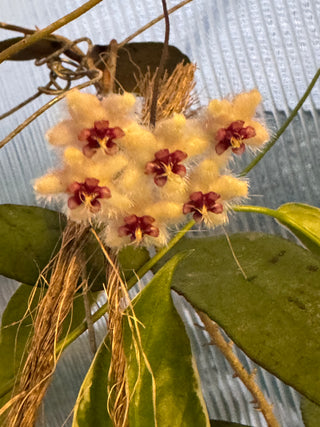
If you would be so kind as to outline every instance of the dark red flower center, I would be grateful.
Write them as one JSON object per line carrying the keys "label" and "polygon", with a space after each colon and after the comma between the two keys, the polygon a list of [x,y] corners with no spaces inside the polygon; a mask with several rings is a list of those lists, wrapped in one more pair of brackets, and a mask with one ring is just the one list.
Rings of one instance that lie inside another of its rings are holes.
{"label": "dark red flower center", "polygon": [[123,219],[126,225],[119,226],[118,233],[120,237],[131,235],[131,241],[135,241],[138,243],[140,243],[144,236],[148,235],[152,237],[158,237],[159,233],[159,229],[151,224],[156,220],[150,216],[145,216],[139,217],[135,215],[131,215]]}
{"label": "dark red flower center", "polygon": [[83,129],[78,136],[78,140],[89,142],[83,148],[84,155],[90,158],[94,155],[100,147],[106,154],[110,155],[114,155],[119,149],[117,145],[114,141],[114,139],[120,138],[125,135],[124,131],[119,127],[109,128],[109,121],[105,120],[95,121],[93,128]]}
{"label": "dark red flower center", "polygon": [[200,222],[206,217],[208,212],[213,212],[211,213],[219,214],[223,212],[223,206],[221,203],[217,203],[217,201],[220,197],[220,195],[214,192],[211,192],[204,194],[200,191],[191,194],[188,202],[183,205],[183,213],[186,214],[193,212],[193,218],[196,222]]}
{"label": "dark red flower center", "polygon": [[217,131],[216,138],[218,143],[215,147],[216,152],[220,155],[226,151],[231,146],[233,152],[238,155],[242,154],[245,150],[245,144],[241,141],[254,137],[256,133],[255,129],[251,126],[244,127],[244,121],[240,120],[232,122],[227,128],[221,128]]}
{"label": "dark red flower center", "polygon": [[94,178],[86,178],[84,183],[74,182],[68,186],[70,187],[66,190],[74,195],[68,199],[68,206],[70,209],[74,209],[83,204],[93,213],[98,212],[101,208],[101,204],[98,199],[111,198],[111,193],[108,187],[102,187],[98,186],[99,180]]}
{"label": "dark red flower center", "polygon": [[177,150],[172,153],[170,153],[168,149],[162,149],[155,153],[155,157],[153,161],[147,163],[145,169],[145,174],[154,174],[154,181],[157,186],[162,187],[166,184],[169,176],[173,174],[179,175],[180,177],[184,177],[186,174],[186,168],[179,163],[188,157],[186,153],[182,151]]}

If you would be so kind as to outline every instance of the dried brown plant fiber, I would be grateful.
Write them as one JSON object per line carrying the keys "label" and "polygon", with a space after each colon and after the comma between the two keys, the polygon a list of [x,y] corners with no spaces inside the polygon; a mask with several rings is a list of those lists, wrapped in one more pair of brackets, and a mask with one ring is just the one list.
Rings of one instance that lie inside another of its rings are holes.
{"label": "dried brown plant fiber", "polygon": [[128,294],[127,287],[120,273],[116,254],[108,251],[103,245],[95,230],[91,229],[103,252],[108,263],[107,274],[107,282],[106,293],[109,307],[108,316],[108,331],[111,357],[111,361],[108,373],[108,412],[115,427],[128,427],[129,391],[127,382],[126,371],[127,366],[123,342],[123,328],[122,317],[127,306],[131,304]]}
{"label": "dried brown plant fiber", "polygon": [[[156,410],[156,388],[155,379],[150,365],[146,355],[143,350],[139,329],[140,321],[135,317],[134,309],[129,296],[127,286],[122,277],[118,265],[116,254],[108,251],[104,246],[94,229],[91,229],[101,248],[109,264],[107,271],[107,287],[106,292],[108,299],[108,305],[109,309],[108,316],[109,341],[111,356],[111,361],[108,373],[108,400],[107,409],[114,426],[117,427],[128,427],[129,404],[139,381],[141,360],[142,358],[151,376],[153,387],[154,426],[157,427]],[[124,349],[123,330],[123,316],[125,316],[132,335],[132,340],[139,372],[133,388],[130,393],[127,376],[128,367]]]}
{"label": "dried brown plant fiber", "polygon": [[111,357],[111,362],[108,374],[108,409],[111,419],[113,420],[114,426],[125,427],[128,425],[128,393],[126,377],[126,361],[123,344],[122,317],[125,306],[124,302],[126,296],[117,274],[113,268],[108,280],[107,293],[109,306],[108,323]]}
{"label": "dried brown plant fiber", "polygon": [[[157,110],[156,121],[162,120],[170,117],[175,113],[187,113],[190,108],[195,102],[195,96],[193,92],[195,85],[194,76],[196,69],[196,65],[192,63],[187,64],[181,63],[176,66],[176,67],[170,77],[166,71],[164,75],[160,80],[159,87],[159,91],[157,103]],[[153,83],[157,73],[151,75],[150,71],[144,75],[137,78],[137,86],[144,100],[142,111],[142,124],[148,124],[150,120],[150,107],[151,109]]]}
{"label": "dried brown plant fiber", "polygon": [[61,247],[54,259],[47,292],[38,305],[34,323],[34,333],[29,345],[27,358],[18,383],[13,392],[12,403],[6,425],[10,427],[33,427],[35,422],[39,407],[49,384],[58,359],[60,355],[56,355],[56,344],[61,332],[63,322],[72,307],[74,295],[77,289],[77,285],[83,270],[82,250],[88,235],[88,228],[69,221],[63,233]]}

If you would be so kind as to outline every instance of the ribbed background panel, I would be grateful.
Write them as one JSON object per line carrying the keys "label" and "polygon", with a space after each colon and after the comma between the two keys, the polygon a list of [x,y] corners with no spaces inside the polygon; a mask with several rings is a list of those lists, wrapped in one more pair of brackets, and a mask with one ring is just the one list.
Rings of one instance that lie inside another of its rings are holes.
{"label": "ribbed background panel", "polygon": [[[222,97],[258,87],[265,101],[261,110],[272,135],[283,124],[309,84],[320,64],[320,0],[194,0],[172,16],[170,42],[179,48],[197,63],[197,94],[202,104],[215,97]],[[318,82],[298,115],[275,146],[250,174],[250,203],[275,208],[284,203],[295,201],[320,206],[319,188],[320,176],[320,86]],[[249,424],[254,427],[264,427],[266,423],[250,402],[252,398],[240,382],[232,377],[233,373],[216,348],[207,345],[209,337],[193,324],[200,322],[191,308],[179,297],[174,296],[175,302],[187,328],[196,358],[210,416]],[[47,146],[44,137],[46,130],[64,116],[65,106],[61,103],[45,113],[0,151],[0,203],[37,204],[31,182],[57,163],[56,155]],[[162,13],[161,0],[105,0],[86,15],[62,28],[58,33],[72,39],[87,36],[97,44],[107,44],[113,37],[120,42],[144,24]],[[56,375],[48,394],[39,425],[47,427],[71,426],[70,412],[91,359],[86,333],[79,340],[67,349],[59,363]],[[47,0],[1,0],[0,13],[1,21],[31,28],[45,26],[84,3],[84,0],[51,1]],[[30,62],[7,62],[0,65],[0,114],[35,93],[38,87],[48,82],[46,67],[36,67]],[[283,427],[302,427],[297,393],[260,368],[257,380],[275,406],[276,413]],[[291,236],[271,219],[256,215],[232,214],[226,229],[228,233],[252,230],[281,234],[285,237]],[[43,96],[1,122],[0,132],[1,139],[50,98]],[[164,41],[164,23],[160,22],[139,36],[135,41]],[[13,281],[2,278],[0,290],[0,308],[2,312],[17,286]],[[253,157],[247,153],[234,167],[238,173]],[[253,370],[254,364],[246,358],[240,350],[236,350],[246,367]],[[102,339],[106,322],[102,319],[95,328]],[[16,33],[0,30],[0,39],[15,37]],[[179,2],[167,0],[169,9]],[[196,237],[205,234],[196,230],[191,234]]]}

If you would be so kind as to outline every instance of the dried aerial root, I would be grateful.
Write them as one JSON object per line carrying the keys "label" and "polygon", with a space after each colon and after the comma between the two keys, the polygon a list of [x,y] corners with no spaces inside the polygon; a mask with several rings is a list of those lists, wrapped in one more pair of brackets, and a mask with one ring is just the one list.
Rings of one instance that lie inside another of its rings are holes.
{"label": "dried aerial root", "polygon": [[78,282],[83,271],[83,264],[82,251],[88,235],[88,230],[85,226],[69,222],[63,233],[61,248],[54,260],[46,294],[39,304],[34,323],[34,334],[30,342],[28,355],[20,376],[20,380],[14,390],[12,399],[8,404],[11,408],[7,419],[6,426],[11,427],[34,427],[38,410],[55,369],[60,354],[56,354],[56,344],[61,332],[63,322],[71,309]]}
{"label": "dried aerial root", "polygon": [[[134,309],[129,296],[127,286],[120,273],[116,255],[108,251],[104,246],[94,229],[91,229],[101,248],[109,265],[107,271],[107,287],[106,292],[108,299],[108,329],[111,357],[111,361],[108,374],[108,402],[107,406],[109,415],[112,420],[114,427],[128,427],[129,404],[135,391],[140,379],[140,371],[142,360],[150,374],[152,382],[154,417],[154,426],[157,427],[156,410],[156,385],[151,366],[143,349],[139,330],[140,324],[139,319],[135,317]],[[126,320],[132,335],[132,341],[135,354],[136,362],[138,366],[138,375],[133,386],[132,390],[129,390],[128,377],[128,372],[129,368],[124,349],[124,343],[123,330],[124,332],[123,316],[126,316]]]}
{"label": "dried aerial root", "polygon": [[233,351],[232,347],[233,343],[231,342],[226,342],[219,329],[219,326],[208,317],[205,313],[198,310],[197,312],[204,325],[205,329],[209,334],[211,339],[211,344],[216,345],[220,350],[235,372],[234,377],[238,377],[253,396],[254,401],[257,410],[261,411],[267,423],[268,427],[280,427],[278,421],[273,413],[273,409],[271,404],[269,404],[255,380],[256,372],[248,373],[243,366]]}
{"label": "dried aerial root", "polygon": [[[159,88],[159,92],[157,104],[157,121],[171,117],[175,113],[182,113],[186,114],[192,105],[196,102],[195,95],[192,94],[195,86],[194,76],[196,69],[196,65],[192,63],[186,64],[180,62],[169,77],[167,71],[160,81]],[[149,70],[145,75],[140,77],[137,81],[137,86],[144,100],[141,118],[143,124],[148,124],[150,120],[150,114],[153,92],[153,86],[156,73],[152,75]]]}
{"label": "dried aerial root", "polygon": [[128,427],[129,396],[129,389],[127,381],[127,364],[124,350],[122,317],[128,305],[131,306],[129,297],[126,285],[122,279],[119,269],[116,255],[107,251],[93,228],[91,230],[98,242],[108,262],[106,295],[108,299],[108,331],[110,347],[111,359],[108,375],[108,412],[115,427]]}
{"label": "dried aerial root", "polygon": [[128,389],[126,373],[126,360],[123,342],[123,333],[122,316],[126,305],[127,293],[119,276],[118,267],[115,258],[109,258],[112,263],[108,279],[108,283],[106,291],[109,305],[108,324],[108,330],[110,343],[111,361],[108,376],[108,411],[115,427],[124,427],[128,426],[128,412],[129,406]]}

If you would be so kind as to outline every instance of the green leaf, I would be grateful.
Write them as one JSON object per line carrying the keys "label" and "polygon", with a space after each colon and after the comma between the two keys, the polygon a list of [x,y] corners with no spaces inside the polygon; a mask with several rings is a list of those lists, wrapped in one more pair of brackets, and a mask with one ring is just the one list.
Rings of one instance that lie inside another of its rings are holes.
{"label": "green leaf", "polygon": [[281,206],[276,210],[273,210],[265,207],[255,206],[238,206],[234,208],[238,212],[244,212],[259,213],[273,217],[276,219],[298,237],[301,242],[311,251],[320,256],[320,209],[316,207],[305,204],[297,203],[288,203]]}
{"label": "green leaf", "polygon": [[[149,69],[153,75],[159,63],[163,47],[163,43],[157,42],[141,42],[137,43],[128,43],[117,51],[116,81],[119,88],[129,92],[137,92],[137,84],[134,76],[145,75]],[[189,63],[190,61],[187,56],[183,54],[180,50],[173,46],[168,46],[168,58],[165,67],[169,74],[170,75],[179,62]],[[99,69],[104,70],[107,56],[108,52],[109,46],[95,45],[91,53],[91,56],[96,65]]]}
{"label": "green leaf", "polygon": [[320,406],[317,405],[306,398],[302,396],[301,401],[301,405],[300,403],[301,408],[302,416],[305,427],[319,427],[320,413]]}
{"label": "green leaf", "polygon": [[[53,255],[59,250],[61,234],[66,224],[66,217],[57,212],[37,207],[6,204],[8,205],[0,205],[0,274],[32,286],[37,282],[39,274],[48,263]],[[87,261],[87,270],[90,286],[92,291],[102,290],[106,280],[106,265],[104,256],[94,236],[90,235],[86,249]],[[119,255],[120,263],[127,281],[149,258],[148,251],[144,248],[134,248],[128,247],[121,251]]]}
{"label": "green leaf", "polygon": [[[136,389],[131,399],[129,411],[129,423],[131,427],[150,427],[155,425],[154,417],[156,417],[158,426],[208,426],[209,422],[204,402],[202,398],[198,376],[192,356],[190,345],[183,323],[176,311],[171,298],[170,289],[173,271],[180,260],[184,257],[184,253],[175,256],[158,272],[146,288],[133,301],[134,315],[138,320],[140,340],[134,327],[132,332],[133,319],[125,316],[124,344],[128,367],[129,388],[131,392]],[[133,336],[141,345],[138,356],[135,349]],[[154,411],[154,402],[155,398],[156,411]],[[151,375],[148,364],[152,370]]]}
{"label": "green leaf", "polygon": [[59,248],[59,241],[61,234],[66,222],[65,217],[58,213],[50,210],[37,207],[32,207],[20,205],[0,205],[0,274],[5,276],[30,285],[34,285],[38,281],[39,274]]}
{"label": "green leaf", "polygon": [[[182,322],[173,305],[170,293],[170,286],[173,270],[185,254],[178,254],[160,270],[150,283],[134,300],[134,311],[139,321],[139,328],[142,346],[144,354],[151,366],[156,384],[156,403],[158,426],[167,425],[171,427],[186,425],[208,426],[209,424],[199,388],[198,378],[194,368],[189,341]],[[73,427],[85,427],[90,426],[113,427],[107,411],[107,401],[108,373],[110,362],[109,340],[107,336],[99,349],[81,387],[75,408]],[[153,405],[152,401],[153,391],[151,377],[142,356],[138,383],[136,390],[130,402],[129,419],[130,426],[150,427],[154,424]],[[124,341],[126,355],[129,362],[128,369],[129,387],[131,392],[136,382],[138,374],[136,355],[132,348],[132,334],[126,317],[125,316]]]}
{"label": "green leaf", "polygon": [[[2,316],[2,323],[0,333],[0,407],[9,399],[10,393],[15,377],[19,371],[26,357],[25,349],[27,344],[31,338],[33,333],[33,318],[35,315],[35,310],[37,305],[44,294],[43,289],[27,286],[29,285],[21,285],[11,298]],[[76,295],[73,305],[72,311],[65,320],[60,338],[61,340],[70,332],[85,320],[85,313],[82,295]]]}
{"label": "green leaf", "polygon": [[309,250],[320,255],[320,209],[316,207],[305,204],[295,203],[288,203],[279,207],[277,210],[281,215],[278,219],[280,223],[288,227],[301,241]]}
{"label": "green leaf", "polygon": [[3,314],[0,335],[0,383],[1,387],[13,379],[21,366],[22,362],[22,357],[28,340],[32,335],[32,318],[28,312],[28,308],[33,315],[39,300],[41,293],[37,288],[32,298],[33,288],[26,285],[21,285],[11,298]]}
{"label": "green leaf", "polygon": [[192,305],[205,312],[224,329],[234,342],[238,344],[253,360],[315,402],[320,404],[320,345],[319,341],[320,331],[319,315],[320,297],[320,259],[305,249],[279,237],[257,233],[243,233],[230,236],[231,243],[236,256],[248,279],[245,280],[234,259],[225,237],[220,237],[201,239],[186,239],[176,245],[175,251],[194,249],[194,253],[187,260],[180,263],[174,275],[173,288],[185,296]]}
{"label": "green leaf", "polygon": [[74,415],[72,427],[86,427],[90,426],[103,427],[113,427],[113,424],[109,416],[107,409],[108,383],[108,374],[111,358],[110,352],[108,348],[109,341],[107,336],[100,346],[82,384],[74,410]]}
{"label": "green leaf", "polygon": [[[22,361],[26,344],[32,335],[32,318],[26,313],[28,308],[28,301],[33,288],[22,284],[11,298],[3,314],[0,335],[0,408],[10,399],[15,380],[15,376],[19,369],[22,365]],[[30,303],[29,308],[32,313],[39,301],[40,292],[37,291]],[[0,416],[0,425],[5,425],[6,413]]]}
{"label": "green leaf", "polygon": [[149,251],[144,247],[127,246],[121,250],[118,255],[118,259],[121,266],[122,271],[127,282],[132,276],[134,276],[137,271],[150,259]]}

